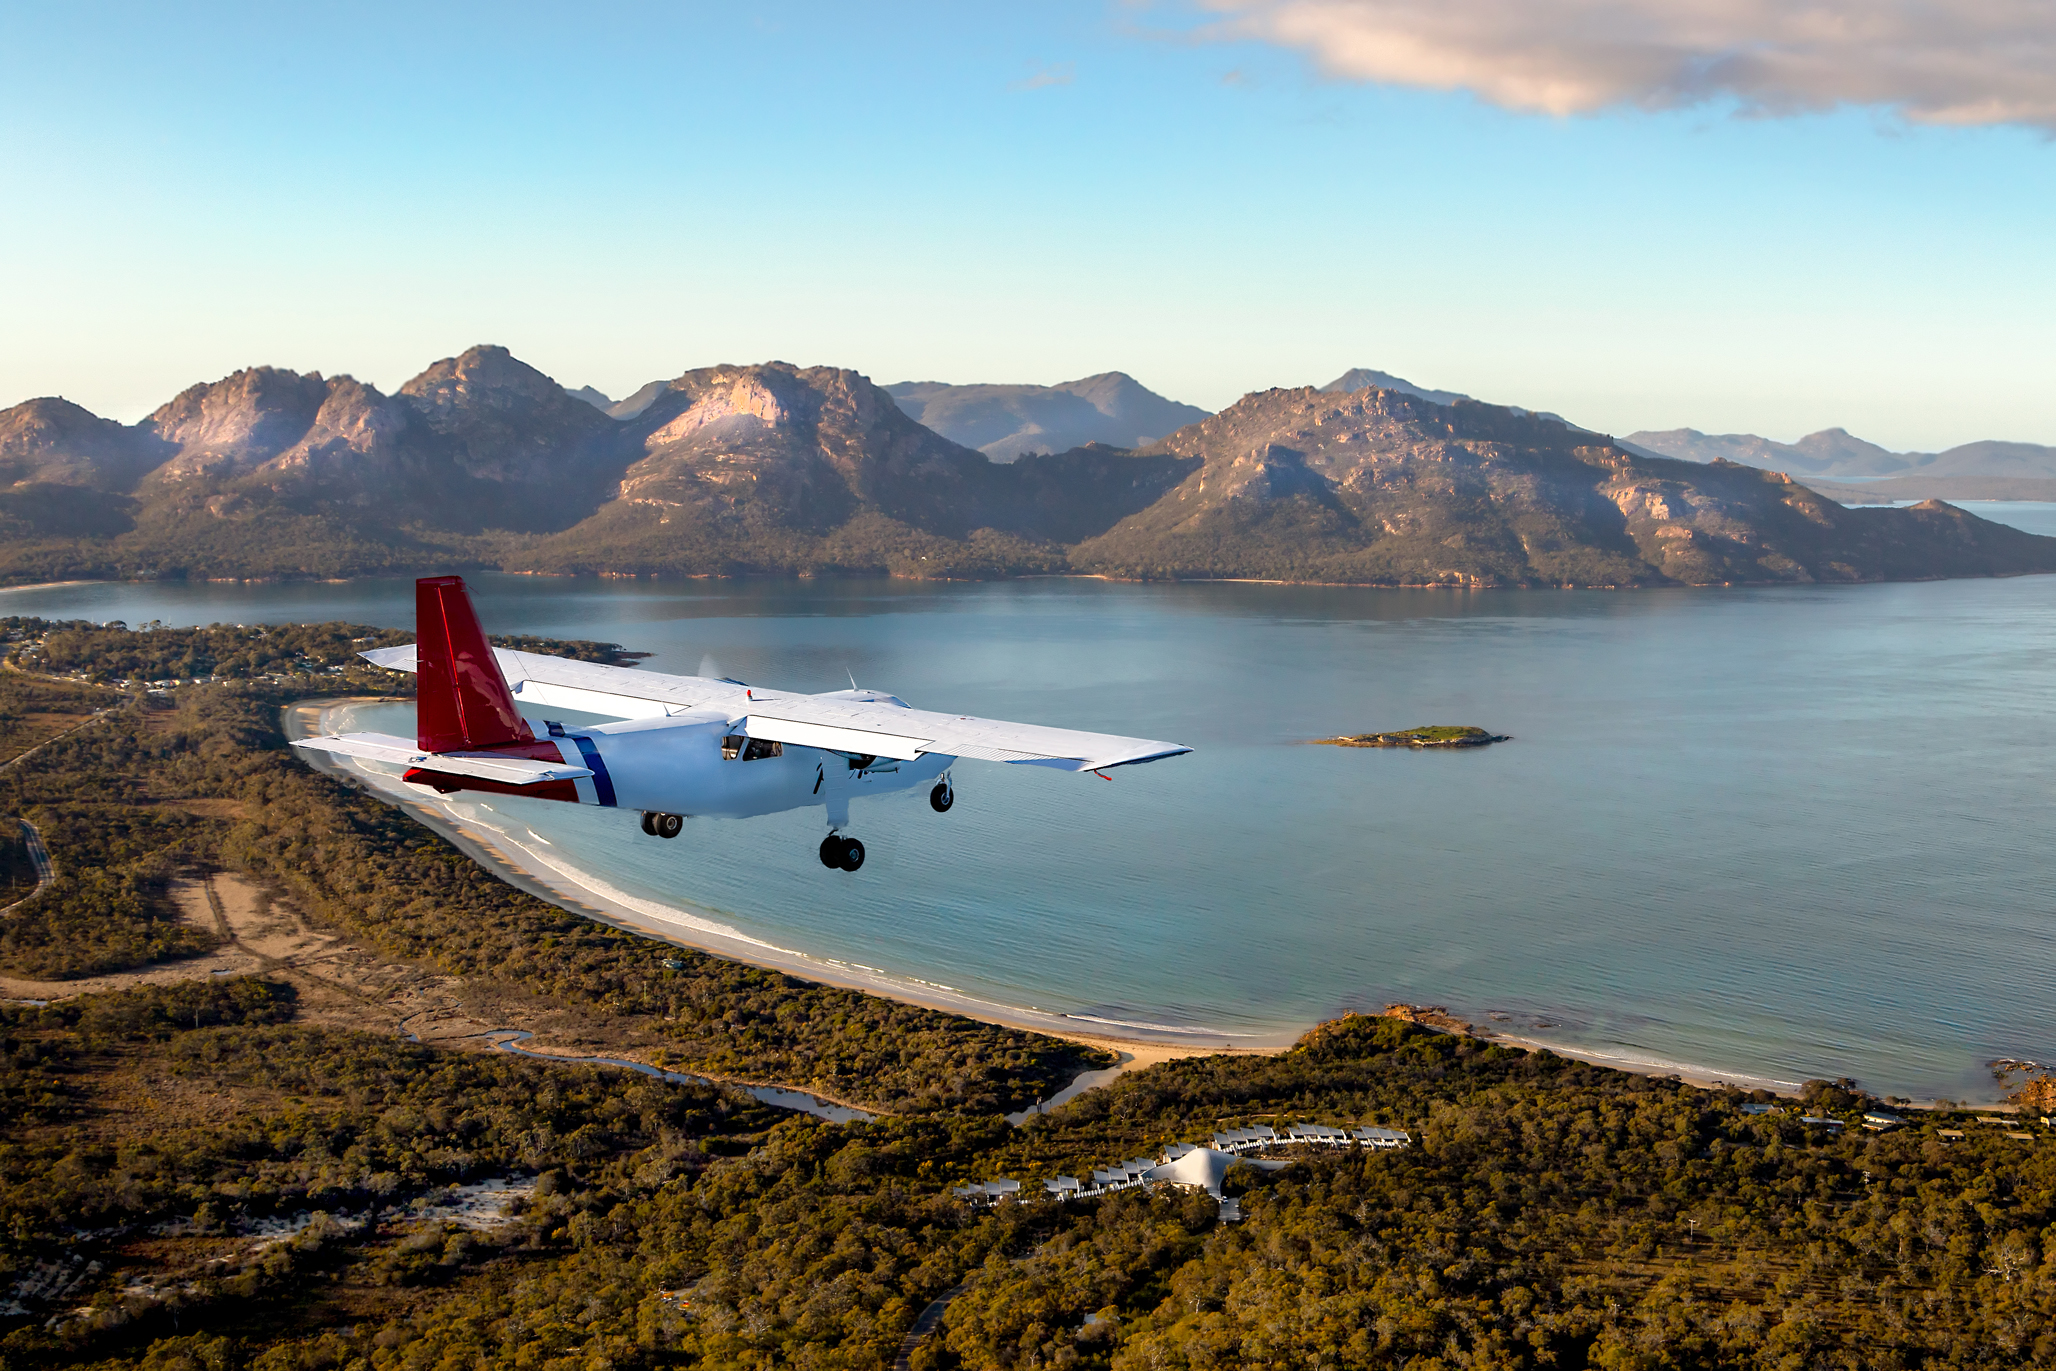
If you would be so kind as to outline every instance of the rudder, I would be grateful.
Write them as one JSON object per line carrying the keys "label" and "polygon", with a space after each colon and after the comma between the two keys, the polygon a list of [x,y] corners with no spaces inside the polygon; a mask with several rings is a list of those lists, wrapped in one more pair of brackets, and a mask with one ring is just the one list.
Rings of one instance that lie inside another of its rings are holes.
{"label": "rudder", "polygon": [[510,690],[482,630],[461,576],[417,578],[417,744],[427,753],[485,749],[534,740],[532,731],[519,714]]}

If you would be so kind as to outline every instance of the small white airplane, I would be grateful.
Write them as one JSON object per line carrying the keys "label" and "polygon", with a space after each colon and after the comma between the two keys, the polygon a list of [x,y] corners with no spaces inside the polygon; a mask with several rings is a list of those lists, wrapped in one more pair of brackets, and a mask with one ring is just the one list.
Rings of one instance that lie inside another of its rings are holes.
{"label": "small white airplane", "polygon": [[[847,834],[851,798],[930,785],[931,808],[946,813],[955,801],[950,768],[960,758],[1098,773],[1190,752],[1178,744],[914,710],[894,696],[863,689],[804,695],[757,689],[738,682],[612,667],[489,647],[460,577],[417,580],[417,643],[360,654],[380,667],[417,673],[417,739],[363,732],[298,740],[294,746],[407,766],[402,780],[447,794],[462,790],[639,810],[644,833],[673,839],[691,816],[751,817],[822,804],[830,831],[818,850],[823,865],[853,872],[864,863],[864,844]],[[518,708],[524,704],[610,716],[622,721],[578,728],[545,721],[547,737],[537,738]]]}

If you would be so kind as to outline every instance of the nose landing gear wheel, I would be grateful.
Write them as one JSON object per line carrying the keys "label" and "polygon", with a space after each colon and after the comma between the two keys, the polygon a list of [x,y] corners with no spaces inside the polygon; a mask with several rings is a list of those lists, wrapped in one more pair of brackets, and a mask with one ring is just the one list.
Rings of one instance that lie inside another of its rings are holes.
{"label": "nose landing gear wheel", "polygon": [[947,812],[953,805],[954,801],[953,789],[947,781],[938,781],[930,792],[929,801],[933,810],[939,813]]}
{"label": "nose landing gear wheel", "polygon": [[865,855],[864,845],[858,840],[838,834],[831,834],[821,842],[819,853],[822,864],[831,869],[838,868],[848,872],[855,872],[862,866]]}
{"label": "nose landing gear wheel", "polygon": [[683,817],[678,815],[652,812],[644,812],[642,816],[642,826],[644,833],[668,839],[675,838],[682,831]]}

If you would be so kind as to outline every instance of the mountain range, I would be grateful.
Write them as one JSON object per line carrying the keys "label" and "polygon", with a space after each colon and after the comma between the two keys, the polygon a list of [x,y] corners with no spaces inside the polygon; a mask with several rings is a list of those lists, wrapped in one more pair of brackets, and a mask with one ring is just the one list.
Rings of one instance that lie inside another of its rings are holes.
{"label": "mountain range", "polygon": [[1053,386],[1015,385],[951,385],[934,382],[903,382],[884,387],[906,414],[949,439],[980,451],[996,462],[1011,462],[1020,456],[1065,451],[1094,442],[1135,449],[1206,417],[1208,411],[1161,397],[1122,372],[1108,372]]}
{"label": "mountain range", "polygon": [[[1430,585],[1598,585],[1875,579],[2056,570],[2056,544],[1935,504],[1905,510],[1847,509],[1777,472],[1645,454],[1554,418],[1413,387],[1381,373],[1351,373],[1327,387],[1261,391],[1214,415],[1160,398],[1118,372],[1059,386],[878,386],[852,370],[773,363],[698,368],[616,403],[595,390],[570,391],[499,347],[478,347],[436,363],[388,396],[355,379],[258,367],[188,389],[132,427],[113,423],[61,399],[36,399],[0,414],[0,575],[15,581],[81,576],[183,577],[332,576],[478,565],[544,573],[699,575],[745,573],[976,576],[1057,572]],[[1026,438],[1070,442],[1081,431],[1124,435],[1035,453]]]}
{"label": "mountain range", "polygon": [[1387,584],[1608,586],[1890,579],[2042,569],[2056,539],[2036,538],[1936,502],[1905,509],[1847,509],[1781,474],[1723,461],[1704,465],[1631,453],[1606,437],[1533,413],[1466,400],[1443,404],[1410,393],[1372,387],[1352,392],[1299,389],[1258,393],[1142,452],[1192,461],[1194,469],[1165,497],[1070,551],[1074,566],[1127,576],[1257,576],[1286,580]]}
{"label": "mountain range", "polygon": [[1791,471],[1839,499],[2047,499],[2056,498],[2056,447],[2020,442],[1977,441],[1934,453],[1893,451],[1856,437],[1840,427],[1815,432],[1787,445],[1752,434],[1709,435],[1689,428],[1631,433],[1621,443],[1643,454],[1703,462],[1719,459]]}
{"label": "mountain range", "polygon": [[[1376,388],[1401,392],[1442,405],[1452,405],[1460,401],[1469,401],[1474,398],[1461,393],[1422,387],[1397,376],[1376,369],[1354,368],[1319,388],[1322,392],[1352,392],[1368,388]],[[1531,411],[1515,406],[1503,406],[1520,415],[1531,414],[1576,428],[1558,414],[1545,411]]]}

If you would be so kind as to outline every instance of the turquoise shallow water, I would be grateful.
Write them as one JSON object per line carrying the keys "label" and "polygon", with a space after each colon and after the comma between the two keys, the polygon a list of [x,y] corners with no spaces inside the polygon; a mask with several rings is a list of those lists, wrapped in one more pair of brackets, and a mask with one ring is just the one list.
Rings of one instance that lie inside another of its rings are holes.
{"label": "turquoise shallow water", "polygon": [[[853,826],[871,854],[854,878],[818,865],[819,811],[740,822],[696,820],[675,843],[645,839],[633,816],[511,800],[500,808],[624,890],[701,907],[754,937],[1002,1001],[1132,1023],[1267,1036],[1389,1000],[1442,1003],[1511,1031],[1622,1055],[1784,1081],[1847,1073],[1882,1092],[1989,1099],[1991,1057],[2056,1058],[2056,931],[2050,875],[2056,580],[2045,578],[1855,587],[1633,592],[1416,592],[1236,585],[1137,586],[1068,579],[936,587],[884,582],[609,582],[476,577],[487,628],[614,639],[657,654],[647,665],[823,691],[856,679],[925,706],[1179,740],[1196,754],[1101,779],[962,762],[955,810],[938,817],[919,796],[856,805]],[[404,626],[412,616],[409,581],[277,586],[96,585],[0,592],[0,612],[177,623],[341,618]],[[1316,736],[1434,722],[1482,723],[1516,740],[1474,753],[1426,754],[1300,746]]]}

